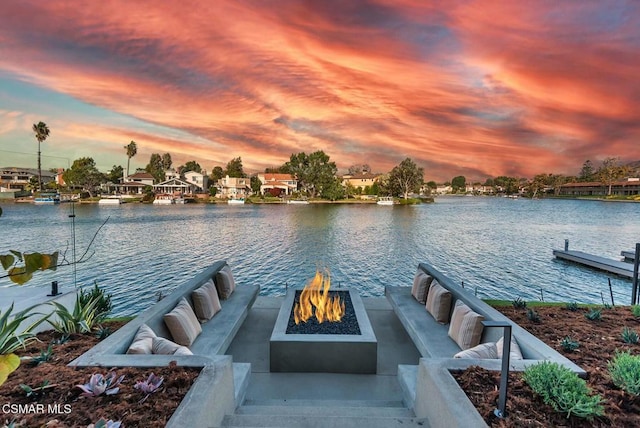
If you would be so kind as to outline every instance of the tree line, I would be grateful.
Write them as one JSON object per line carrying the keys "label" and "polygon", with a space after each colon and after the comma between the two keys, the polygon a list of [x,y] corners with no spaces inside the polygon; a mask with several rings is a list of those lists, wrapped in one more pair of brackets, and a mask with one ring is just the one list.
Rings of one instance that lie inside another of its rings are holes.
{"label": "tree line", "polygon": [[[281,173],[293,175],[297,179],[300,192],[312,198],[319,197],[334,200],[349,197],[361,191],[349,185],[343,186],[342,181],[338,176],[336,164],[322,150],[308,154],[304,152],[291,154],[289,160],[279,166],[266,168],[264,173]],[[504,176],[486,179],[483,185],[477,182],[473,185],[490,186],[508,194],[518,193],[525,186],[533,197],[550,189],[557,195],[562,184],[574,182],[588,182],[597,181],[607,186],[610,195],[613,183],[629,174],[632,169],[628,166],[620,165],[618,158],[608,157],[597,166],[590,160],[585,161],[578,175],[574,176],[566,176],[559,174],[538,174],[532,179]],[[399,196],[407,199],[411,193],[417,193],[422,190],[428,193],[436,189],[437,185],[434,180],[424,183],[424,169],[416,165],[410,158],[406,158],[389,172],[381,175],[366,193],[378,195]],[[70,168],[64,172],[63,179],[69,186],[80,186],[92,196],[95,190],[102,184],[108,182],[116,183],[126,175],[121,165],[115,165],[105,175],[98,170],[92,157],[83,157],[75,160]],[[172,157],[170,153],[152,153],[144,170],[153,176],[155,182],[159,183],[166,180],[165,173],[173,167]],[[244,170],[241,157],[237,157],[230,160],[225,167],[214,166],[209,176],[212,184],[226,176],[233,177],[248,177]],[[32,125],[38,145],[38,177],[37,188],[42,191],[42,184],[40,166],[40,144],[50,136],[50,128],[43,122]],[[467,181],[465,176],[458,175],[444,185],[451,185],[453,193],[466,192]],[[197,161],[192,160],[174,169],[180,174],[191,171],[202,173],[203,169]],[[129,176],[130,160],[137,155],[137,143],[133,140],[124,147],[127,158],[126,176]],[[371,168],[368,164],[350,165],[348,174],[371,173]],[[253,192],[259,192],[261,184],[255,173],[250,179],[250,185]],[[209,191],[215,196],[215,185]]]}
{"label": "tree line", "polygon": [[[590,159],[585,161],[578,174],[573,176],[569,175],[543,173],[535,175],[532,179],[504,176],[500,176],[493,178],[487,178],[484,183],[474,181],[473,186],[483,186],[498,189],[507,194],[519,193],[521,189],[526,188],[529,196],[536,197],[547,192],[551,192],[555,195],[559,194],[562,185],[579,182],[585,183],[590,182],[597,183],[607,187],[607,195],[611,194],[613,184],[623,178],[638,172],[632,166],[620,164],[619,158],[607,157],[596,166]],[[468,183],[465,176],[457,176],[444,185],[450,185],[453,193],[465,193]],[[435,182],[428,182],[427,186],[436,186]]]}

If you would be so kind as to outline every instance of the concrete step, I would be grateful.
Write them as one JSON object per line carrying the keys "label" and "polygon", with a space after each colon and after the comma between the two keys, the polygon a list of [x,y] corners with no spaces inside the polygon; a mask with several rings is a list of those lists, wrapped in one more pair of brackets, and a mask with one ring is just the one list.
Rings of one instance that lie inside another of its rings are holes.
{"label": "concrete step", "polygon": [[404,403],[408,408],[414,409],[416,390],[418,367],[417,365],[398,365],[398,369],[397,374],[399,383],[402,391]]}
{"label": "concrete step", "polygon": [[312,407],[364,407],[368,408],[375,407],[383,407],[392,408],[390,407],[402,408],[406,407],[402,401],[394,400],[340,400],[318,399],[246,399],[243,405],[250,406],[286,406],[293,407],[297,406]]}
{"label": "concrete step", "polygon": [[401,428],[416,427],[429,428],[427,420],[408,417],[373,417],[351,416],[316,416],[294,415],[236,415],[227,415],[222,423],[222,427],[230,428],[233,427],[255,427],[270,428],[268,427],[293,428]]}
{"label": "concrete step", "polygon": [[292,406],[280,405],[243,405],[236,410],[236,415],[269,415],[294,416],[323,417],[327,415],[336,416],[363,417],[395,417],[410,418],[414,416],[413,412],[409,409],[402,407],[381,407],[349,406],[349,403],[345,403],[341,406],[306,406],[296,405]]}
{"label": "concrete step", "polygon": [[235,402],[236,406],[240,406],[243,403],[249,383],[251,375],[251,363],[232,363],[233,371],[235,394]]}

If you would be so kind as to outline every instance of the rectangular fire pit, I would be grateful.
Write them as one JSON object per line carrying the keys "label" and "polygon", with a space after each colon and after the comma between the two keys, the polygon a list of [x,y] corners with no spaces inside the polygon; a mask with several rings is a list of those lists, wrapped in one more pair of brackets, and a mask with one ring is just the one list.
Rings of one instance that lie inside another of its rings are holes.
{"label": "rectangular fire pit", "polygon": [[270,372],[318,372],[341,373],[375,374],[377,365],[377,341],[362,301],[358,293],[351,290],[335,290],[348,293],[358,322],[360,334],[294,334],[286,333],[289,320],[291,316],[296,293],[296,289],[289,289],[279,312],[270,340]]}

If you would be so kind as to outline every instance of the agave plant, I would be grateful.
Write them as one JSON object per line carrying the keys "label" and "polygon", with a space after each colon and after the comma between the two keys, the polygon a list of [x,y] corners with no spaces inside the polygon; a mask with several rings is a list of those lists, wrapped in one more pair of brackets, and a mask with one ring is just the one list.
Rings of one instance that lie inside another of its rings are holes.
{"label": "agave plant", "polygon": [[63,305],[54,301],[49,303],[55,307],[54,313],[58,319],[57,321],[48,321],[55,331],[62,334],[83,333],[90,333],[99,321],[99,316],[97,306],[99,303],[99,299],[93,299],[88,301],[84,301],[78,295],[72,313]]}
{"label": "agave plant", "polygon": [[36,313],[31,313],[35,305],[16,313],[10,320],[9,318],[14,307],[13,303],[3,314],[0,310],[0,386],[5,382],[9,374],[16,370],[20,363],[19,357],[13,353],[17,349],[25,346],[32,341],[37,340],[34,333],[32,333],[33,329],[48,318],[48,315],[29,325],[21,333],[15,333],[22,323]]}
{"label": "agave plant", "polygon": [[115,371],[110,371],[106,377],[99,373],[94,373],[87,384],[81,385],[75,385],[83,391],[81,395],[85,397],[96,397],[103,394],[108,395],[113,395],[118,393],[119,389],[118,385],[123,381],[124,375],[117,378],[117,375]]}

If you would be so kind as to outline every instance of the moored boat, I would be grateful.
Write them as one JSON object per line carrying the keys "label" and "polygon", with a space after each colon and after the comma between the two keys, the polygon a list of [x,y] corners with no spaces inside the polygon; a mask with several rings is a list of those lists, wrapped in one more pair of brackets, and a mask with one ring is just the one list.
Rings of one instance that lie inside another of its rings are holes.
{"label": "moored boat", "polygon": [[394,198],[389,196],[387,197],[379,197],[376,203],[379,205],[394,205]]}
{"label": "moored boat", "polygon": [[40,195],[34,198],[34,203],[37,204],[59,204],[60,202],[60,195],[56,193],[41,193]]}
{"label": "moored boat", "polygon": [[121,198],[116,196],[117,197],[107,197],[101,198],[98,202],[99,205],[119,205],[123,202]]}
{"label": "moored boat", "polygon": [[173,196],[174,195],[164,194],[159,194],[155,196],[155,198],[152,204],[161,205],[168,205],[175,204],[176,202]]}
{"label": "moored boat", "polygon": [[227,204],[244,204],[245,202],[244,198],[233,198],[227,200]]}

